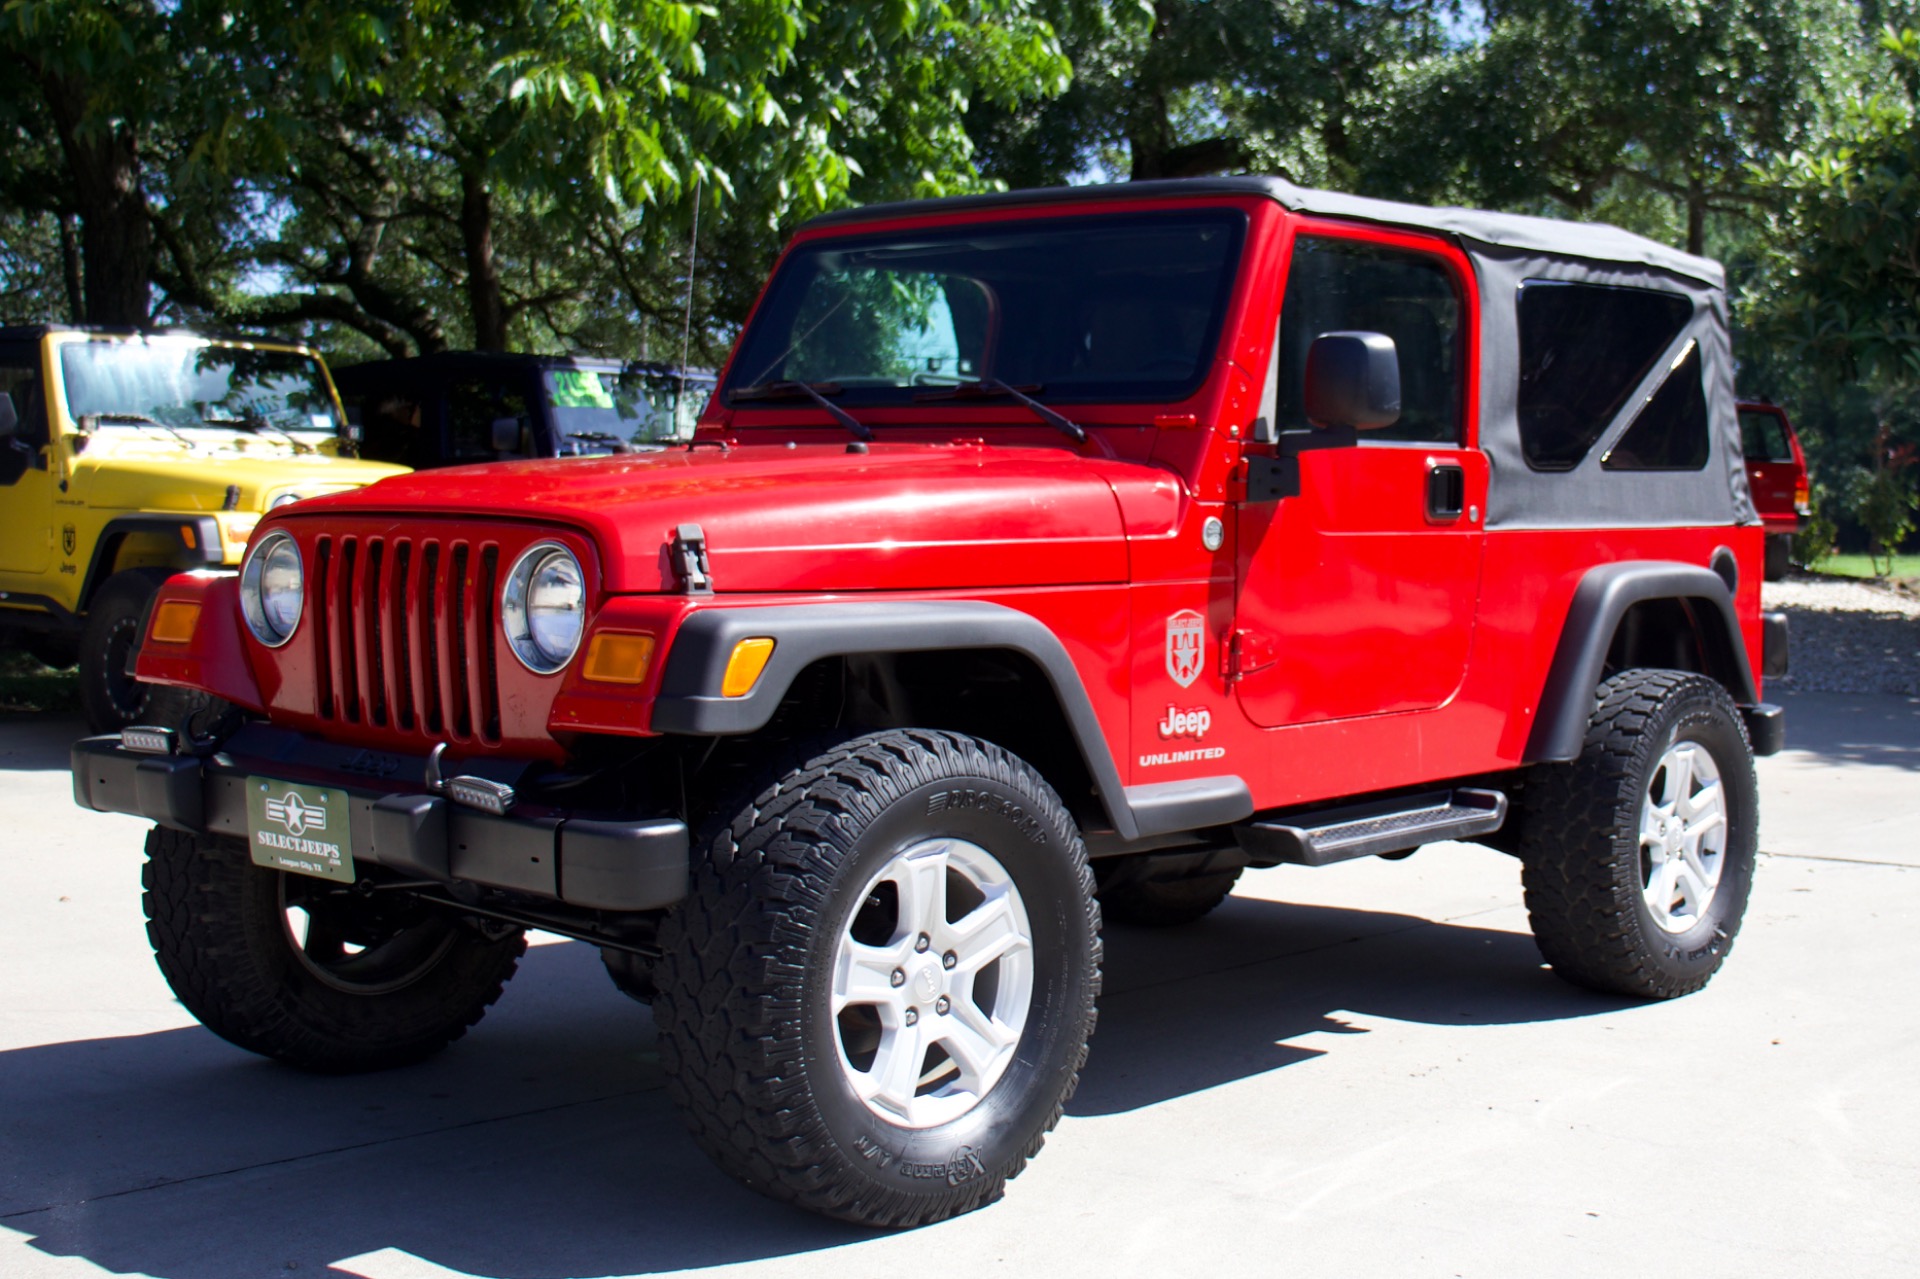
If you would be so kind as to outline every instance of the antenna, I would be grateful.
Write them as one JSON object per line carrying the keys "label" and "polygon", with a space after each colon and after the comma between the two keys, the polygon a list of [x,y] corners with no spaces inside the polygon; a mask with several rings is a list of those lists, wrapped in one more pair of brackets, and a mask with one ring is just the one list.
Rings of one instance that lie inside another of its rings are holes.
{"label": "antenna", "polygon": [[682,351],[674,400],[674,434],[678,436],[680,403],[686,392],[695,273],[697,266],[697,249],[702,183],[702,177],[697,173],[694,194],[692,229],[690,241]]}

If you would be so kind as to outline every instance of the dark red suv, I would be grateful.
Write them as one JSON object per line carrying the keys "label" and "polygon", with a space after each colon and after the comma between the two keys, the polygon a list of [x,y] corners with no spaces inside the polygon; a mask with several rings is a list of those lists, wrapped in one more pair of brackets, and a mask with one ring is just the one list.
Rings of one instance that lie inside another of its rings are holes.
{"label": "dark red suv", "polygon": [[1260,178],[1013,193],[864,209],[806,225],[774,269],[691,445],[652,455],[483,466],[400,478],[270,515],[237,576],[184,575],[163,589],[138,673],[219,695],[236,709],[220,724],[157,725],[76,745],[73,780],[82,805],[151,817],[146,903],[159,964],[188,1009],[233,1043],[310,1069],[359,1070],[421,1059],[475,1023],[513,971],[528,927],[596,945],[620,988],[651,1003],[672,1091],[699,1142],[733,1175],[775,1197],[854,1221],[898,1226],[938,1219],[994,1199],[1052,1129],[1085,1061],[1100,981],[1101,920],[1173,925],[1205,915],[1248,867],[1323,864],[1468,838],[1515,854],[1541,953],[1569,981],[1615,994],[1664,999],[1705,986],[1738,933],[1755,863],[1758,798],[1752,759],[1783,741],[1760,680],[1785,668],[1785,622],[1759,611],[1763,530],[1748,491],[1718,265],[1606,227],[1367,201]]}
{"label": "dark red suv", "polygon": [[1803,530],[1811,511],[1809,474],[1802,448],[1785,410],[1766,402],[1742,402],[1737,405],[1753,503],[1766,531],[1764,562],[1766,580],[1781,580],[1789,571],[1793,537]]}

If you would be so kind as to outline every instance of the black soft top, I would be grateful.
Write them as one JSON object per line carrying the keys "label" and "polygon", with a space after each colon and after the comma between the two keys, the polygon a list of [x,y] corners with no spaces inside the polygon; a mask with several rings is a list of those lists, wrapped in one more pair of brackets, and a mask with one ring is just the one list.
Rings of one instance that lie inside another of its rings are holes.
{"label": "black soft top", "polygon": [[[1438,234],[1457,244],[1473,264],[1481,298],[1480,441],[1492,468],[1487,523],[1507,527],[1648,527],[1750,524],[1758,521],[1749,493],[1735,406],[1724,271],[1718,263],[1609,225],[1450,207],[1428,207],[1304,188],[1275,177],[1219,177],[1040,189],[878,205],[821,215],[803,227],[856,230],[861,223],[920,215],[1179,197],[1255,196],[1273,200],[1293,212]],[[1529,465],[1521,444],[1517,410],[1520,370],[1518,314],[1521,286],[1532,281],[1660,290],[1685,296],[1693,315],[1580,462],[1569,470],[1537,471]],[[1692,341],[1699,345],[1709,416],[1711,453],[1700,471],[1619,471],[1603,469],[1602,461]]]}

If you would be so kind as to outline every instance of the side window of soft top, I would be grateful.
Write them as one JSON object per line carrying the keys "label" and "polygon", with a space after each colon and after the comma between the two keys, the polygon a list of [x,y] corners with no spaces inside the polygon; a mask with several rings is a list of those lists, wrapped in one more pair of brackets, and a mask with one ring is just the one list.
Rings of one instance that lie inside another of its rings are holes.
{"label": "side window of soft top", "polygon": [[[1528,464],[1537,471],[1570,471],[1584,459],[1692,317],[1693,301],[1680,294],[1648,289],[1529,279],[1521,287],[1518,305],[1520,364],[1517,411],[1521,443]],[[1691,441],[1652,444],[1642,432],[1631,448],[1624,437],[1608,455],[1620,458],[1613,469],[1632,465],[1631,457],[1654,456],[1666,463],[1679,456],[1691,457]],[[1670,403],[1657,391],[1649,408],[1657,407],[1662,422],[1689,418],[1691,405]],[[1696,352],[1691,368],[1697,394],[1700,368]],[[1658,469],[1696,469],[1663,464]],[[1704,424],[1704,398],[1698,408]]]}

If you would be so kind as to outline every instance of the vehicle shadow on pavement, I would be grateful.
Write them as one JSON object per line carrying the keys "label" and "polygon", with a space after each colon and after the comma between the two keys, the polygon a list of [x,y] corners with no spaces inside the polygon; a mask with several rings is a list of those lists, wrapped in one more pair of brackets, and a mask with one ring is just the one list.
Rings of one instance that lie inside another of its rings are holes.
{"label": "vehicle shadow on pavement", "polygon": [[[466,1040],[430,1063],[374,1076],[314,1077],[253,1058],[195,1027],[0,1052],[7,1107],[0,1117],[0,1224],[49,1255],[82,1257],[109,1270],[183,1279],[301,1270],[356,1274],[352,1259],[391,1248],[470,1275],[515,1279],[636,1274],[704,1267],[856,1244],[876,1236],[768,1203],[717,1172],[684,1134],[663,1087],[650,1017],[610,987],[591,948],[550,944],[532,949],[502,1003]],[[1202,925],[1160,933],[1114,928],[1108,938],[1108,985],[1091,1061],[1070,1113],[1095,1116],[1133,1109],[1330,1052],[1289,1043],[1305,1033],[1343,1029],[1342,1012],[1466,1027],[1604,1013],[1622,1005],[1571,990],[1540,969],[1528,937],[1401,916],[1233,898]]]}
{"label": "vehicle shadow on pavement", "polygon": [[77,715],[55,714],[0,714],[0,771],[68,771],[71,766],[71,749],[74,742],[88,734],[85,724]]}
{"label": "vehicle shadow on pavement", "polygon": [[1326,1054],[1325,1039],[1310,1047],[1293,1042],[1313,1034],[1366,1034],[1344,1016],[1466,1027],[1549,1021],[1611,1013],[1637,1002],[1575,989],[1545,969],[1531,936],[1385,913],[1299,905],[1235,896],[1198,924],[1168,930],[1108,927],[1104,991],[1091,1059],[1068,1113],[1086,1117],[1129,1111]]}

